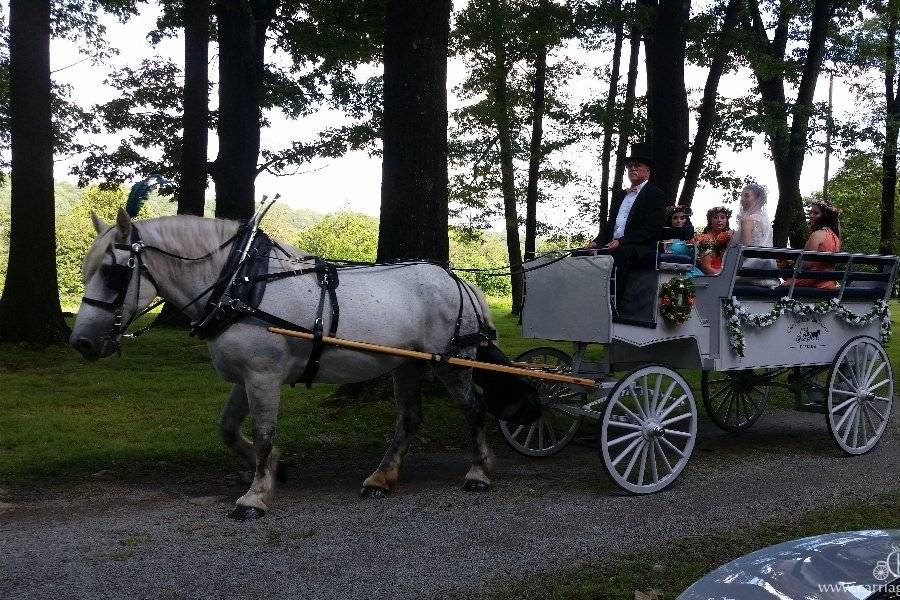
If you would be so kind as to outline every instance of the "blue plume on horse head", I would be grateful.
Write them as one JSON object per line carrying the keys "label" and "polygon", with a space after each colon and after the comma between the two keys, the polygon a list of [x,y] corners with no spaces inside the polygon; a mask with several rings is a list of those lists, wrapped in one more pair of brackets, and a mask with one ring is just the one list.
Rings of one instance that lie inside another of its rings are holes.
{"label": "blue plume on horse head", "polygon": [[126,203],[125,210],[130,217],[135,218],[143,204],[148,198],[150,191],[155,187],[159,185],[169,185],[173,183],[163,176],[158,174],[154,174],[132,185]]}

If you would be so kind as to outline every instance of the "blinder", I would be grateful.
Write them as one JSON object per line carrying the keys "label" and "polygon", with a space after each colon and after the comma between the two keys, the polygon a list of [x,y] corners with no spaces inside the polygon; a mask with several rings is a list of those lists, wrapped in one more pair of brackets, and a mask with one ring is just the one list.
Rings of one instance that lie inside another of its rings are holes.
{"label": "blinder", "polygon": [[[158,289],[158,285],[142,260],[144,245],[137,230],[136,226],[132,225],[129,245],[117,243],[110,246],[108,252],[112,260],[112,264],[100,266],[100,274],[105,287],[117,293],[112,302],[83,295],[82,302],[86,304],[113,312],[114,321],[108,335],[109,340],[118,347],[120,339],[133,321],[144,313],[137,308],[140,297],[140,290],[141,274],[148,278],[154,288]],[[129,287],[136,274],[137,278],[134,295],[135,312],[127,321],[123,321],[124,306]],[[125,264],[118,263],[113,249],[129,251],[129,257]]]}

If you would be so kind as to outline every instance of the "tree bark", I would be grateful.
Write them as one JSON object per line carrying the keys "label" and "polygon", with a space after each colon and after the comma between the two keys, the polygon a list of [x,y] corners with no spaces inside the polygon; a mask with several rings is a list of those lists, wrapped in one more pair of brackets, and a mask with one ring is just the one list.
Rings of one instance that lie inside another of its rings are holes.
{"label": "tree bark", "polygon": [[813,111],[813,96],[823,60],[828,30],[834,11],[840,0],[814,0],[806,56],[803,62],[797,97],[793,105],[788,105],[785,92],[785,81],[780,69],[773,68],[772,64],[780,64],[784,61],[792,15],[788,6],[782,4],[772,41],[768,38],[758,0],[747,0],[751,20],[748,29],[755,34],[758,49],[766,55],[766,61],[750,60],[758,83],[766,122],[771,124],[767,133],[779,188],[779,197],[774,219],[773,236],[775,246],[784,246],[789,241],[795,247],[803,247],[809,232],[805,220],[799,183],[808,142],[809,121]]}
{"label": "tree bark", "polygon": [[[614,32],[614,42],[611,73],[604,114],[604,133],[601,154],[601,191],[599,212],[600,232],[599,236],[602,238],[605,232],[603,231],[609,210],[609,203],[610,191],[609,186],[612,149],[612,138],[615,125],[615,111],[620,73],[620,66],[624,33],[624,18],[622,12],[622,0],[616,0],[615,8],[616,14],[616,24]],[[620,146],[622,140],[620,135]]]}
{"label": "tree bark", "polygon": [[512,294],[512,314],[520,314],[522,308],[524,288],[523,276],[521,272],[522,260],[518,223],[513,156],[513,146],[508,93],[508,79],[509,67],[502,31],[502,27],[497,0],[491,0],[491,23],[493,39],[494,60],[493,73],[493,100],[494,118],[497,129],[500,152],[501,186],[504,208],[507,247],[509,259]]}
{"label": "tree bark", "polygon": [[447,97],[446,93],[450,0],[423,2],[415,0],[388,0],[386,10],[384,58],[384,96],[382,177],[378,261],[402,259],[426,259],[447,263],[449,256],[448,219],[447,122]]}
{"label": "tree bark", "polygon": [[885,82],[885,144],[882,158],[883,176],[882,180],[880,238],[879,251],[883,254],[894,254],[896,250],[894,235],[895,205],[897,180],[897,154],[898,132],[900,132],[900,80],[895,81],[897,70],[896,42],[900,9],[900,0],[889,0],[887,7],[886,23]]}
{"label": "tree bark", "polygon": [[690,0],[667,0],[658,3],[654,0],[639,0],[639,4],[646,6],[653,13],[652,28],[645,36],[648,116],[650,124],[650,142],[655,164],[651,174],[651,181],[663,191],[668,199],[674,202],[683,173],[689,145],[689,110],[684,79],[684,69],[686,49],[686,31],[690,10]]}
{"label": "tree bark", "polygon": [[208,66],[209,20],[209,0],[185,0],[184,8],[185,26],[185,68],[183,130],[183,140],[180,170],[180,187],[177,198],[179,214],[203,216],[207,183],[208,114]]}
{"label": "tree bark", "polygon": [[716,113],[716,101],[719,84],[730,50],[730,45],[727,38],[738,23],[742,0],[729,0],[710,66],[697,123],[697,129],[692,146],[679,201],[681,205],[690,206],[698,184]]}
{"label": "tree bark", "polygon": [[240,220],[249,218],[254,213],[255,199],[254,183],[257,173],[257,163],[260,147],[260,133],[262,85],[266,31],[277,9],[277,0],[216,0],[215,10],[217,19],[219,48],[219,70],[218,155],[210,170],[215,183],[216,201],[215,217]]}
{"label": "tree bark", "polygon": [[[638,27],[632,27],[630,34],[629,66],[627,75],[625,96],[623,104],[623,122],[619,132],[615,171],[613,175],[612,190],[622,190],[626,156],[632,132],[631,121],[635,105],[637,79],[641,37]],[[602,216],[602,223],[608,219],[608,209]]]}
{"label": "tree bark", "polygon": [[10,244],[5,284],[0,303],[0,341],[45,344],[66,342],[70,331],[63,318],[60,304],[56,260],[52,131],[51,121],[50,28],[50,0],[10,0],[9,11],[11,175],[11,211]]}
{"label": "tree bark", "polygon": [[541,45],[537,50],[535,61],[535,78],[533,94],[532,115],[532,134],[530,144],[529,167],[526,200],[525,240],[525,260],[534,259],[536,252],[536,209],[538,198],[538,186],[541,164],[543,156],[542,150],[543,120],[545,100],[546,69],[547,63],[547,45]]}

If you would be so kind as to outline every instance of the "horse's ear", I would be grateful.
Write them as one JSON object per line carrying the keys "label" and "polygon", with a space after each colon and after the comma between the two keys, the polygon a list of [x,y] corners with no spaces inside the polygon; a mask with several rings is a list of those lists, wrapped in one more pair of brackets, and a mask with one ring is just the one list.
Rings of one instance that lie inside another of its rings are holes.
{"label": "horse's ear", "polygon": [[97,234],[99,234],[107,230],[109,226],[92,210],[90,213],[93,225]]}
{"label": "horse's ear", "polygon": [[120,208],[116,220],[116,224],[122,237],[127,239],[131,231],[131,220],[127,212],[122,208]]}

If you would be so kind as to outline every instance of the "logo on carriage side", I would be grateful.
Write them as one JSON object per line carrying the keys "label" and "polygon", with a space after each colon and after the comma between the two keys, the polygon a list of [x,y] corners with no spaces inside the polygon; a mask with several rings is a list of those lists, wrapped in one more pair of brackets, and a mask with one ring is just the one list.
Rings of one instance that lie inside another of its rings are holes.
{"label": "logo on carriage side", "polygon": [[788,326],[787,333],[793,336],[794,345],[789,346],[792,349],[816,349],[825,346],[823,332],[828,333],[829,329],[822,319],[822,315],[811,315],[807,316],[799,315],[794,315],[794,321]]}

